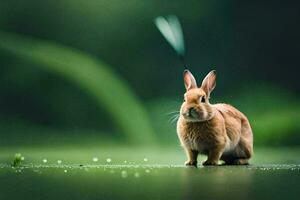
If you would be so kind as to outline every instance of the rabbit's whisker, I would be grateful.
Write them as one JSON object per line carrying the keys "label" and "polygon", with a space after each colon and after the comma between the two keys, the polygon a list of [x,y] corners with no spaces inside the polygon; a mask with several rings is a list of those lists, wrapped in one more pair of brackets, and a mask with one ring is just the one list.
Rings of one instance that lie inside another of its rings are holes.
{"label": "rabbit's whisker", "polygon": [[172,125],[177,119],[178,121],[179,116],[179,112],[178,114],[173,115],[169,120]]}
{"label": "rabbit's whisker", "polygon": [[172,114],[177,114],[181,111],[173,111],[171,112],[165,113],[165,115],[172,115],[170,114],[174,115]]}

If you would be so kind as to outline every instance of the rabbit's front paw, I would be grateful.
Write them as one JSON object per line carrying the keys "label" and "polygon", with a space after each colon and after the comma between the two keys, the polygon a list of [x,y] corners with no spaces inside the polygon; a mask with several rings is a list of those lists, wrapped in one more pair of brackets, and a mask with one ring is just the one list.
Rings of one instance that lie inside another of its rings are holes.
{"label": "rabbit's front paw", "polygon": [[197,161],[191,161],[189,160],[185,162],[185,165],[188,166],[193,166],[197,167]]}
{"label": "rabbit's front paw", "polygon": [[218,162],[217,161],[213,161],[207,160],[201,164],[205,165],[203,166],[209,166],[218,165]]}

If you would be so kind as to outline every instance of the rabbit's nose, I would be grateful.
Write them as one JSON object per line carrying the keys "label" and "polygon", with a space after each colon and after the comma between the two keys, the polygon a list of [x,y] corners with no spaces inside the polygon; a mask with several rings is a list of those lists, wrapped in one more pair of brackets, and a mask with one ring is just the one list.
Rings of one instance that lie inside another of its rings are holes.
{"label": "rabbit's nose", "polygon": [[195,108],[193,107],[192,107],[188,109],[183,113],[183,116],[188,117],[196,117],[197,116],[197,112]]}
{"label": "rabbit's nose", "polygon": [[191,117],[197,117],[198,115],[198,114],[197,110],[193,107],[188,110],[188,115]]}

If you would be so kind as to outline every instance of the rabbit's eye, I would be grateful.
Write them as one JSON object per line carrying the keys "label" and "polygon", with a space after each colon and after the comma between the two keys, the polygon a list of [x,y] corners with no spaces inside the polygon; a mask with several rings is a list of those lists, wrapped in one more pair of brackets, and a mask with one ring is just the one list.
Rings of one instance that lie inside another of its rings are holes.
{"label": "rabbit's eye", "polygon": [[201,97],[201,103],[205,103],[205,97],[203,97],[205,96]]}

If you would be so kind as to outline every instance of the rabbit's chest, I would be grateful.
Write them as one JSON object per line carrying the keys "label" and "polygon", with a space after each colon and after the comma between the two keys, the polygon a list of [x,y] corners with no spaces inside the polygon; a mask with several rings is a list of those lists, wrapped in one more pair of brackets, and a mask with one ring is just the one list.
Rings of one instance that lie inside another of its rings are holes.
{"label": "rabbit's chest", "polygon": [[186,138],[186,142],[192,150],[196,150],[200,153],[202,154],[206,154],[207,151],[211,145],[212,142],[213,144],[213,139],[206,134],[210,134],[206,132],[201,132],[197,131],[199,132],[192,132],[188,133]]}

